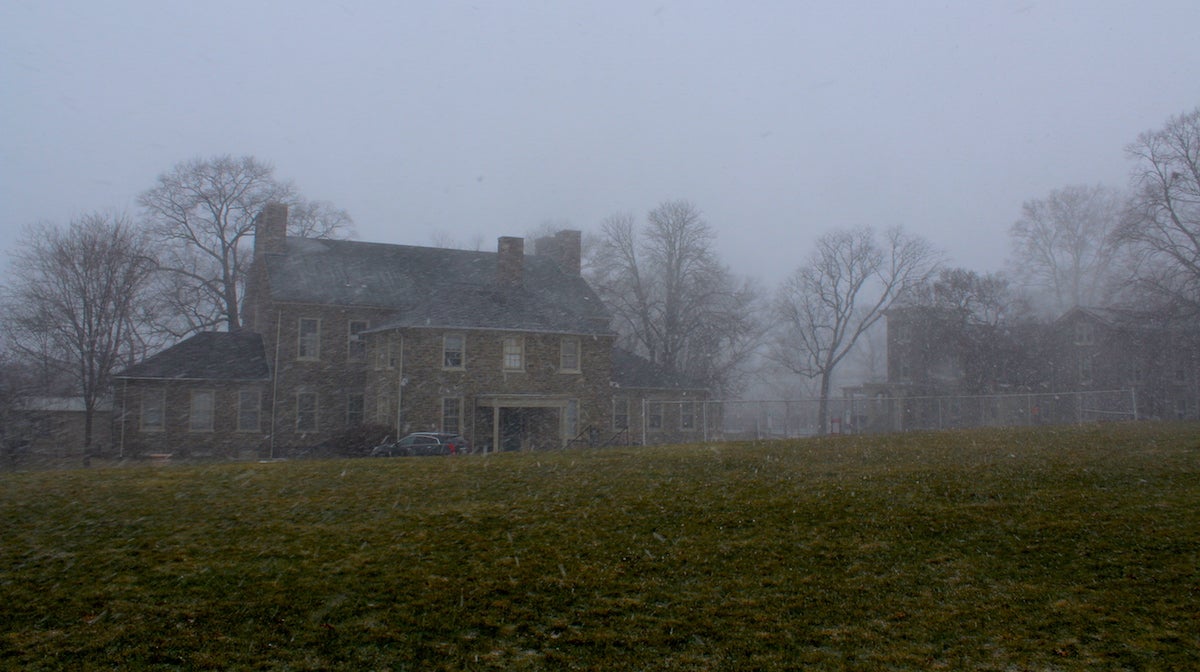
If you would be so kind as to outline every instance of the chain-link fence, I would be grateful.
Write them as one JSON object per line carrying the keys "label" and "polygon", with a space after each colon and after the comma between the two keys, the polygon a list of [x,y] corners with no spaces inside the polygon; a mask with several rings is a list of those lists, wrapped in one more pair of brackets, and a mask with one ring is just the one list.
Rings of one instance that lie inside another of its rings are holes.
{"label": "chain-link fence", "polygon": [[[1059,425],[1136,419],[1136,395],[1132,389],[1120,390],[951,396],[850,396],[829,399],[826,428],[829,433],[875,433],[997,426]],[[679,432],[670,427],[658,432],[652,424],[648,430],[631,432],[631,441],[650,444],[689,440],[729,440],[815,436],[821,432],[820,399],[786,400],[660,401],[662,416],[696,414],[689,432]]]}

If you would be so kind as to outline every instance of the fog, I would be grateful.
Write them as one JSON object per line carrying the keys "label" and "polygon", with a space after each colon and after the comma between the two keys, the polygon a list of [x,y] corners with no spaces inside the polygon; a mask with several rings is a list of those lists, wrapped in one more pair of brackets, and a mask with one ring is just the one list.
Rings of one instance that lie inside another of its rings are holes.
{"label": "fog", "polygon": [[902,225],[931,239],[957,264],[984,271],[1001,267],[1022,202],[1068,184],[1124,184],[1129,168],[1123,146],[1198,102],[1200,5],[1193,1],[1125,2],[859,3],[519,3],[369,3],[345,1],[296,3],[4,2],[0,11],[0,253],[9,251],[21,227],[42,219],[61,223],[95,208],[136,211],[136,197],[176,162],[198,156],[250,154],[275,165],[277,177],[294,180],[302,193],[349,210],[361,240],[428,245],[439,234],[466,241],[522,234],[551,219],[588,231],[613,212],[643,213],[665,199],[691,199],[715,228],[725,262],[772,285],[795,266],[816,234],[836,227]]}

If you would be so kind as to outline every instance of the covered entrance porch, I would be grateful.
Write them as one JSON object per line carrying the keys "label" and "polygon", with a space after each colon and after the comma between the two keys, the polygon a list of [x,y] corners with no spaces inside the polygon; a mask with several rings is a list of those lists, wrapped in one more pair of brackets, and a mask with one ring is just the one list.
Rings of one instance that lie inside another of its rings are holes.
{"label": "covered entrance porch", "polygon": [[578,401],[574,399],[565,397],[533,395],[487,395],[477,397],[473,421],[477,445],[485,452],[557,449],[563,447],[568,439],[572,437],[572,418],[577,418]]}

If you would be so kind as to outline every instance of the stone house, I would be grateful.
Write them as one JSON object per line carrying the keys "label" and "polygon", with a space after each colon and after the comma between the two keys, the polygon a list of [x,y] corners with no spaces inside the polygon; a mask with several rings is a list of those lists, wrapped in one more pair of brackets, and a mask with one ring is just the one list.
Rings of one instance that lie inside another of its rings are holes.
{"label": "stone house", "polygon": [[[286,236],[287,206],[272,204],[259,215],[243,313],[245,329],[237,334],[199,334],[120,374],[116,390],[123,441],[134,453],[169,452],[173,445],[222,454],[282,455],[329,441],[366,424],[383,426],[399,437],[415,430],[462,433],[478,451],[550,448],[594,441],[613,426],[613,334],[607,309],[581,275],[581,233],[567,230],[536,241],[534,254],[526,254],[523,238],[500,237],[496,253]],[[258,430],[249,422],[253,408],[257,411]]]}
{"label": "stone house", "polygon": [[1200,419],[1200,328],[1194,321],[1162,320],[1139,312],[1108,308],[1075,307],[1062,315],[1051,325],[1055,354],[1049,375],[1054,389],[1076,391],[1130,389],[1136,393],[1137,413],[1139,418],[1182,419]]}

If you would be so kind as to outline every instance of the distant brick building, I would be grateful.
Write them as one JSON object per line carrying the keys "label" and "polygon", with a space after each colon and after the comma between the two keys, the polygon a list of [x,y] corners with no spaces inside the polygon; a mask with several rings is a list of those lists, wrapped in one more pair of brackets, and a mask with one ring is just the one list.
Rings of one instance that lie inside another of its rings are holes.
{"label": "distant brick building", "polygon": [[397,434],[433,430],[463,433],[478,450],[538,449],[614,437],[613,340],[608,311],[580,274],[580,232],[567,230],[537,241],[535,254],[526,254],[523,238],[501,237],[495,253],[286,236],[287,206],[269,205],[259,217],[244,309],[245,329],[238,333],[201,333],[119,374],[116,395],[121,442],[131,453],[176,452],[273,455],[324,442],[365,423],[386,425]]}

